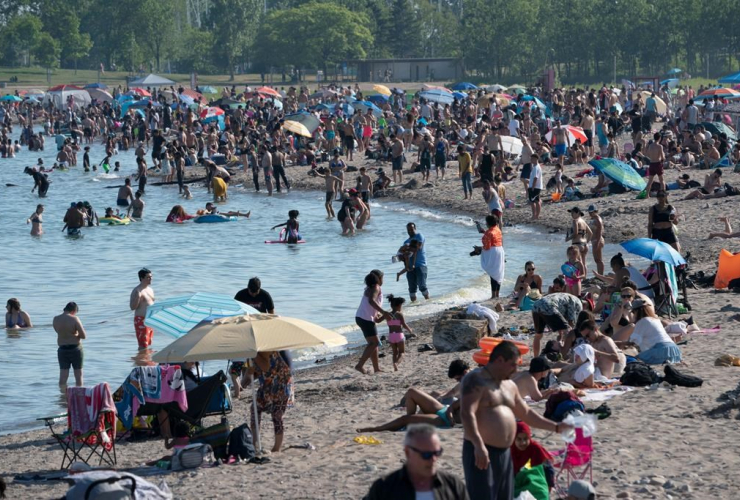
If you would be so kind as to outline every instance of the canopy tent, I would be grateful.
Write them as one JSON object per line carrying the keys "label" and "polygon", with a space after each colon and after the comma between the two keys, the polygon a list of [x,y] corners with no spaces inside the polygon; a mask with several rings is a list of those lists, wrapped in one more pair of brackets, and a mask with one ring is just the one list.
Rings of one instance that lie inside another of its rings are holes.
{"label": "canopy tent", "polygon": [[628,164],[613,158],[592,159],[588,163],[610,180],[619,184],[629,189],[637,191],[643,191],[647,184],[644,178],[640,176],[638,172]]}
{"label": "canopy tent", "polygon": [[164,77],[154,74],[150,74],[146,76],[129,82],[130,87],[131,86],[158,87],[163,86],[173,86],[176,82]]}
{"label": "canopy tent", "polygon": [[719,122],[703,122],[699,124],[702,126],[712,134],[712,136],[718,136],[723,133],[727,134],[728,139],[737,140],[736,132],[735,132],[729,127],[723,123]]}
{"label": "canopy tent", "polygon": [[740,72],[737,73],[725,76],[719,79],[718,80],[719,83],[726,84],[740,84]]}
{"label": "canopy tent", "polygon": [[49,90],[44,97],[44,104],[51,103],[56,109],[65,109],[70,98],[72,99],[76,106],[81,107],[88,106],[91,102],[91,98],[88,92],[76,86],[60,85]]}

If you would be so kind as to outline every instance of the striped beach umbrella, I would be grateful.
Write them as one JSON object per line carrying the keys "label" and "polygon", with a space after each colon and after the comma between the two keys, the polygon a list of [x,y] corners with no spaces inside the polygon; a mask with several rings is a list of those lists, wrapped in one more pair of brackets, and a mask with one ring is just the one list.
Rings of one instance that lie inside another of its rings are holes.
{"label": "striped beach umbrella", "polygon": [[147,314],[145,320],[146,325],[156,330],[170,335],[176,338],[182,337],[202,321],[208,318],[233,316],[259,313],[256,309],[235,300],[227,295],[201,292],[190,295],[175,297],[157,302],[147,308]]}

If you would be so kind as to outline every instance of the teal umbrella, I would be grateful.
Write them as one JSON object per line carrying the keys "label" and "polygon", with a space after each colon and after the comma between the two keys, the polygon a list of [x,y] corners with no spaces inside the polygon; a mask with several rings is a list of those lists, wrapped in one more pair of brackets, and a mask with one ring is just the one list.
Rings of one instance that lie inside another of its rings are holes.
{"label": "teal umbrella", "polygon": [[678,75],[682,73],[683,71],[682,69],[678,68],[674,68],[667,72],[667,75]]}
{"label": "teal umbrella", "polygon": [[0,101],[4,101],[19,102],[23,100],[20,97],[13,95],[8,94],[0,98]]}
{"label": "teal umbrella", "polygon": [[723,123],[719,122],[703,122],[699,125],[701,125],[707,130],[712,133],[713,136],[718,136],[724,132],[730,140],[737,140],[736,133],[729,127]]}
{"label": "teal umbrella", "polygon": [[646,187],[646,180],[628,164],[612,158],[600,158],[587,162],[606,177],[614,182],[620,184],[629,189],[637,191],[643,191]]}

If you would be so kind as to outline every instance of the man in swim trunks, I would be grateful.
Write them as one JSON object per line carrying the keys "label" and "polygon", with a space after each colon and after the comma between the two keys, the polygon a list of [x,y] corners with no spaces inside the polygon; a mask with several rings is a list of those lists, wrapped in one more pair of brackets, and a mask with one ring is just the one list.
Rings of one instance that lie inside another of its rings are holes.
{"label": "man in swim trunks", "polygon": [[130,217],[135,220],[141,220],[143,217],[143,211],[145,206],[145,202],[141,198],[142,194],[139,190],[135,194],[135,198],[127,210],[127,217],[131,216]]}
{"label": "man in swim trunks", "polygon": [[660,133],[656,132],[653,136],[653,140],[646,148],[645,153],[649,160],[648,181],[646,189],[647,196],[649,197],[650,195],[655,176],[657,176],[660,184],[659,190],[664,191],[667,189],[663,178],[665,155],[663,147],[660,143],[661,137]]}
{"label": "man in swim trunks", "polygon": [[133,289],[130,298],[130,309],[134,311],[134,322],[135,332],[138,344],[140,350],[148,348],[152,344],[153,330],[144,323],[148,306],[152,305],[155,301],[154,291],[151,287],[152,277],[151,271],[143,267],[138,273],[140,284]]}
{"label": "man in swim trunks", "polygon": [[133,203],[134,199],[134,194],[133,190],[131,186],[131,180],[128,176],[124,182],[124,186],[120,187],[118,192],[117,199],[117,206],[128,207],[130,203]]}
{"label": "man in swim trunks", "polygon": [[561,125],[561,121],[557,119],[556,125],[552,132],[552,135],[554,139],[555,147],[554,147],[557,158],[557,163],[564,164],[565,155],[567,150],[571,147],[570,141],[570,137],[566,130]]}
{"label": "man in swim trunks", "polygon": [[362,133],[363,143],[364,149],[369,149],[370,144],[370,140],[372,136],[374,126],[376,122],[375,118],[372,113],[372,109],[368,109],[365,115],[362,116]]}
{"label": "man in swim trunks", "polygon": [[390,134],[391,144],[392,168],[393,181],[399,183],[403,183],[403,172],[404,148],[404,144],[402,140],[394,134]]}
{"label": "man in swim trunks", "polygon": [[510,449],[516,435],[516,421],[521,420],[533,427],[557,433],[572,429],[568,425],[551,421],[532,411],[519,394],[516,384],[508,379],[516,372],[520,354],[516,344],[504,340],[491,353],[488,364],[467,374],[462,382],[461,416],[464,430],[463,457],[462,456],[466,485],[471,499],[506,500],[513,498],[514,475]]}
{"label": "man in swim trunks", "polygon": [[60,368],[60,374],[59,383],[60,387],[66,386],[69,375],[69,368],[72,367],[74,371],[75,385],[80,388],[83,384],[83,360],[84,356],[81,343],[81,339],[86,339],[86,333],[80,320],[76,315],[78,308],[76,302],[71,302],[66,305],[62,314],[53,318],[53,327],[58,336],[58,360]]}
{"label": "man in swim trunks", "polygon": [[68,236],[79,236],[81,233],[80,229],[85,225],[84,205],[81,201],[72,205],[67,211],[64,217],[63,221],[65,224],[63,230],[66,229]]}

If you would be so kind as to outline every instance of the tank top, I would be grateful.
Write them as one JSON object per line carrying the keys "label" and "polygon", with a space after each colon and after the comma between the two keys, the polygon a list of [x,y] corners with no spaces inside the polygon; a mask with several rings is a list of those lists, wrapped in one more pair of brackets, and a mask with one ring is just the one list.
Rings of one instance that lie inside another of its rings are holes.
{"label": "tank top", "polygon": [[436,154],[439,155],[445,155],[446,151],[445,143],[441,141],[439,141],[436,145]]}
{"label": "tank top", "polygon": [[[370,300],[364,292],[361,301],[356,313],[356,317],[369,321],[373,321],[378,311],[370,305]],[[378,286],[378,293],[375,299],[375,303],[382,308],[383,304],[383,297],[382,290]]]}

